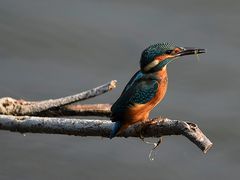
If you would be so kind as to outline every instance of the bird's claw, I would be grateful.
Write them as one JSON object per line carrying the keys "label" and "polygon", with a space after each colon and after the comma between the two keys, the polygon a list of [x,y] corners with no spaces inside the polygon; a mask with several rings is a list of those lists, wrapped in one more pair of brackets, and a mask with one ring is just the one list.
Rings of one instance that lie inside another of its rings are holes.
{"label": "bird's claw", "polygon": [[155,124],[154,123],[153,121],[149,120],[147,121],[145,121],[140,130],[140,136],[139,134],[140,139],[144,141],[144,133],[145,129],[151,125]]}

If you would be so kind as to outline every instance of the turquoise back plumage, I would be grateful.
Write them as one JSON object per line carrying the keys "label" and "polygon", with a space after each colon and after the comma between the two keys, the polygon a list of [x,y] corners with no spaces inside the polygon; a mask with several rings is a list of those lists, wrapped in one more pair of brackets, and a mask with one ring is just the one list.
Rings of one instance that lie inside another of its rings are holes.
{"label": "turquoise back plumage", "polygon": [[143,77],[144,74],[140,71],[137,71],[130,80],[127,84],[122,93],[123,94],[138,80]]}

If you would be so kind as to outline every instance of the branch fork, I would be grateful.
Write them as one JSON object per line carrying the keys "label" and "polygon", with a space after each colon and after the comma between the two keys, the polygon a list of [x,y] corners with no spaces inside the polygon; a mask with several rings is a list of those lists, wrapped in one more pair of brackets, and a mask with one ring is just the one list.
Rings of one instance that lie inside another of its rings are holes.
{"label": "branch fork", "polygon": [[[15,131],[23,133],[36,133],[59,134],[82,136],[96,136],[109,137],[113,124],[110,120],[94,120],[84,119],[62,118],[60,116],[102,116],[109,117],[111,113],[110,109],[112,105],[108,104],[99,104],[71,105],[74,103],[90,98],[92,98],[101,94],[108,92],[116,87],[116,81],[115,80],[98,87],[73,95],[57,99],[52,99],[41,101],[33,101],[17,100],[10,97],[0,98],[0,129],[3,130]],[[143,137],[159,137],[169,135],[182,135],[186,137],[205,153],[212,147],[212,143],[203,133],[196,124],[189,122],[158,117],[160,118],[155,118],[150,121],[146,121],[132,125],[119,135],[121,137],[139,137],[140,133],[144,129]]]}

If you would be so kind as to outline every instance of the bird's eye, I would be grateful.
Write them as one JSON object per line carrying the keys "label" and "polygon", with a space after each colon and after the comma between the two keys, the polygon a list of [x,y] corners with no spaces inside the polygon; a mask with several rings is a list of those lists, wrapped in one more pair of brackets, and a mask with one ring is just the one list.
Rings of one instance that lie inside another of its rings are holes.
{"label": "bird's eye", "polygon": [[172,52],[172,50],[168,50],[164,53],[167,54],[171,54]]}

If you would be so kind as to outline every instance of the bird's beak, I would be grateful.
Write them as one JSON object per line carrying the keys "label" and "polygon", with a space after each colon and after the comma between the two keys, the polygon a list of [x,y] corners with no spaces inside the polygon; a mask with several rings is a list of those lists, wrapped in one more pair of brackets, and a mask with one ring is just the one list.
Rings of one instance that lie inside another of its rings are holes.
{"label": "bird's beak", "polygon": [[183,50],[175,54],[175,57],[183,56],[188,55],[192,55],[206,53],[206,49],[203,49],[191,47],[182,47],[181,49]]}

